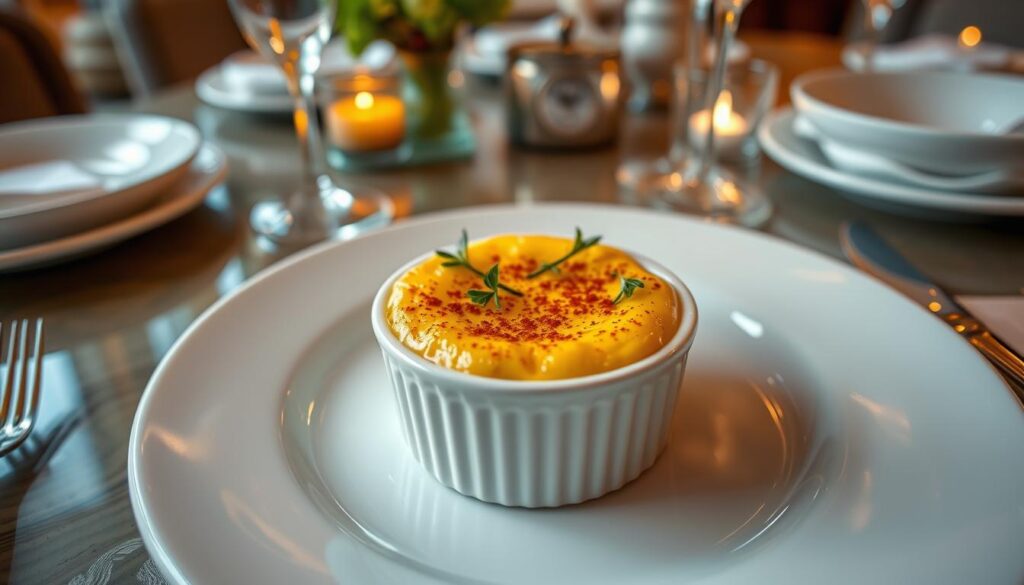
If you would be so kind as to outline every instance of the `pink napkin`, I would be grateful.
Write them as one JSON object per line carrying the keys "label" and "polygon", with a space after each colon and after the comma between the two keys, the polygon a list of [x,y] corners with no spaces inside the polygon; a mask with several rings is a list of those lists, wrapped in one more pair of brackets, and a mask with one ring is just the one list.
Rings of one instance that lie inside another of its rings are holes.
{"label": "pink napkin", "polygon": [[1019,354],[1024,355],[1024,296],[959,296],[955,299],[975,317],[981,321],[999,338]]}

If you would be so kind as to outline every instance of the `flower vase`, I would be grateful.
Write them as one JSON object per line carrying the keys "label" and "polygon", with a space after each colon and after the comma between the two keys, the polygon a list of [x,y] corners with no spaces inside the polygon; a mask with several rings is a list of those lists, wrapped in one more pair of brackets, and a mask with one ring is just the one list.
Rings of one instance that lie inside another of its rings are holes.
{"label": "flower vase", "polygon": [[404,96],[409,117],[408,124],[412,151],[410,163],[414,164],[465,158],[471,156],[475,149],[475,140],[469,116],[457,92],[451,84],[451,51],[402,51],[401,56],[406,70]]}

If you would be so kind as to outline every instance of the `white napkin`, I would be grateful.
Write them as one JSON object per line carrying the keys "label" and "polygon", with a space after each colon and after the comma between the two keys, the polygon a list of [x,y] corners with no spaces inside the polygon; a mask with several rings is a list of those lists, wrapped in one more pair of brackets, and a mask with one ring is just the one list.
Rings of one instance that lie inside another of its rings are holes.
{"label": "white napkin", "polygon": [[63,160],[57,160],[0,169],[0,196],[7,204],[19,200],[41,196],[93,191],[98,190],[102,187],[102,180],[94,174],[87,172],[71,161]]}
{"label": "white napkin", "polygon": [[287,87],[284,75],[279,67],[254,51],[244,50],[235,53],[226,58],[220,65],[220,72],[224,84],[235,91],[251,94],[264,94],[287,93]]}
{"label": "white napkin", "polygon": [[[879,71],[906,71],[928,69],[942,69],[966,71],[999,69],[1024,71],[1024,51],[991,43],[981,43],[971,48],[961,47],[956,38],[944,35],[934,34],[914,38],[901,43],[877,46],[874,56],[874,68]],[[846,47],[841,58],[848,69],[860,72],[866,68],[865,44],[859,43]]]}
{"label": "white napkin", "polygon": [[1024,296],[959,296],[955,299],[975,317],[981,321],[999,338],[1019,354],[1024,355]]}
{"label": "white napkin", "polygon": [[500,23],[483,27],[476,32],[473,39],[475,49],[481,56],[500,59],[503,61],[508,48],[516,44],[541,41],[553,41],[558,38],[560,27],[561,16],[553,15],[533,23]]}
{"label": "white napkin", "polygon": [[[280,68],[269,60],[253,51],[243,50],[231,55],[220,64],[220,73],[223,83],[229,88],[239,92],[262,95],[275,94],[287,94],[287,87],[284,75]],[[377,41],[370,44],[359,58],[352,57],[343,41],[335,41],[327,45],[324,49],[318,75],[347,71],[361,66],[371,70],[384,71],[397,66],[395,62],[396,52],[394,46],[385,41]]]}

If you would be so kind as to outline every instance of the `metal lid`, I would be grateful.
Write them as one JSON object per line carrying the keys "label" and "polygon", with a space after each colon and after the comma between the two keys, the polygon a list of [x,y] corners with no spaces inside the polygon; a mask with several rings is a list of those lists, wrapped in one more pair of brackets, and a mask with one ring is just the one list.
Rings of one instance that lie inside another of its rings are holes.
{"label": "metal lid", "polygon": [[536,61],[565,62],[596,61],[619,58],[619,51],[615,48],[605,47],[588,43],[572,40],[572,34],[575,22],[570,18],[563,18],[560,24],[559,40],[557,42],[539,41],[516,44],[509,48],[509,62],[522,58],[529,58]]}

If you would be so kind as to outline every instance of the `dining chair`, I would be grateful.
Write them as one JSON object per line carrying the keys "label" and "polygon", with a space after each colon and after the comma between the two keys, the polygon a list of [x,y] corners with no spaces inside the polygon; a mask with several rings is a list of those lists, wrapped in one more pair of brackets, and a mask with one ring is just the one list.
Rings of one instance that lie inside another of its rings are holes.
{"label": "dining chair", "polygon": [[159,88],[193,79],[206,69],[215,65],[232,53],[247,47],[235,23],[226,2],[221,0],[110,0],[104,3],[103,9],[130,87],[135,95],[147,95]]}
{"label": "dining chair", "polygon": [[0,85],[3,89],[0,93],[0,124],[39,117],[83,113],[87,108],[84,100],[74,84],[50,39],[29,16],[17,7],[4,3],[0,8]]}

